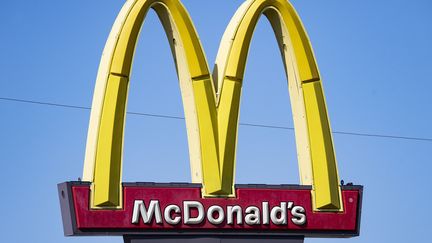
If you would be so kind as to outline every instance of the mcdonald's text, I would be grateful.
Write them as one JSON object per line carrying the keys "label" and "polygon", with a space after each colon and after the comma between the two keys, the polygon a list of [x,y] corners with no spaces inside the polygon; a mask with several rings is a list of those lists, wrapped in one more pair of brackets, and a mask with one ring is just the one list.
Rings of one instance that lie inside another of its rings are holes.
{"label": "mcdonald's text", "polygon": [[261,207],[254,205],[247,206],[245,209],[240,205],[229,205],[224,208],[218,205],[212,205],[206,209],[200,201],[183,201],[182,210],[179,205],[173,204],[168,205],[161,211],[159,200],[151,200],[146,203],[142,200],[135,200],[133,208],[132,224],[139,224],[140,216],[144,224],[151,224],[152,219],[158,224],[164,224],[163,219],[167,224],[174,225],[182,223],[186,225],[202,224],[205,220],[214,225],[219,225],[224,223],[229,225],[238,224],[240,225],[244,223],[248,225],[269,225],[271,221],[274,225],[288,225],[288,219],[291,215],[291,222],[296,225],[304,225],[306,222],[305,208],[301,206],[295,206],[293,202],[282,202],[278,205],[270,208],[268,201],[261,202]]}

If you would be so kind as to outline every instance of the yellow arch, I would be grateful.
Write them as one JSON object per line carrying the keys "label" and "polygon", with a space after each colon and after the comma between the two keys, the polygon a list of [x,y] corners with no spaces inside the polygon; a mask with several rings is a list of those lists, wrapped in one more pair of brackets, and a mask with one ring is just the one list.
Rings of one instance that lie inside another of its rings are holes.
{"label": "yellow arch", "polygon": [[[332,210],[341,208],[339,182],[336,162],[324,96],[318,70],[309,40],[298,16],[293,7],[286,0],[249,0],[242,4],[232,19],[222,39],[213,75],[216,84],[218,101],[213,101],[211,80],[193,81],[194,86],[196,101],[201,134],[212,134],[217,141],[209,144],[208,138],[201,137],[201,147],[205,151],[215,143],[218,144],[217,149],[211,149],[218,151],[221,184],[206,185],[206,194],[217,195],[233,195],[236,145],[241,88],[249,47],[256,24],[261,14],[265,14],[272,26],[276,35],[282,55],[289,82],[289,88],[294,120],[301,183],[314,186],[315,208],[324,210],[328,209]],[[213,115],[211,121],[206,120],[209,116],[203,114],[210,114],[215,103],[217,107],[217,115]],[[204,173],[206,173],[205,167],[211,166],[210,162],[215,160],[203,161]]]}
{"label": "yellow arch", "polygon": [[92,182],[92,207],[119,207],[121,203],[121,166],[123,138],[123,129],[129,77],[136,43],[142,22],[149,8],[155,9],[167,33],[176,63],[184,106],[188,136],[192,177],[192,182],[201,182],[203,186],[203,195],[209,197],[234,196],[234,180],[236,144],[241,87],[249,46],[255,26],[262,13],[266,15],[272,25],[278,40],[289,81],[289,89],[294,117],[300,174],[302,184],[313,185],[314,207],[319,210],[341,210],[338,176],[331,135],[319,73],[307,35],[293,7],[284,0],[250,0],[245,2],[236,13],[225,32],[217,58],[213,78],[209,74],[206,59],[194,27],[184,7],[176,0],[129,0],[120,12],[106,45],[99,70],[95,91],[89,130],[83,180]]}
{"label": "yellow arch", "polygon": [[118,15],[106,44],[101,61],[96,82],[88,135],[84,168],[83,181],[92,181],[92,206],[97,207],[119,207],[121,203],[121,176],[123,137],[123,131],[127,99],[128,85],[135,48],[142,23],[148,10],[152,8],[156,11],[166,32],[176,63],[184,106],[188,136],[192,176],[193,182],[201,183],[201,158],[199,136],[195,109],[192,86],[192,80],[198,78],[209,77],[209,73],[206,60],[198,37],[188,14],[183,6],[179,1],[161,0],[128,0]]}

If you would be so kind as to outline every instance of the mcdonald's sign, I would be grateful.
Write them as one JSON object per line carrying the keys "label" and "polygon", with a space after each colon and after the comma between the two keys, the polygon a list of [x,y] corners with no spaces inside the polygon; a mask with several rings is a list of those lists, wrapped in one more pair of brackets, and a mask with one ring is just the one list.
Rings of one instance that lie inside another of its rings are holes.
{"label": "mcdonald's sign", "polygon": [[[358,235],[361,209],[362,186],[340,186],[332,137],[321,79],[310,42],[301,21],[292,5],[285,0],[247,0],[237,9],[222,38],[214,69],[211,75],[203,49],[189,14],[179,0],[127,0],[117,17],[107,41],[101,60],[96,82],[91,113],[82,181],[58,184],[65,235],[151,235],[155,237],[165,235],[201,235],[274,236],[349,237]],[[175,60],[183,102],[188,137],[192,183],[188,184],[162,183],[121,183],[122,169],[123,133],[129,81],[135,48],[142,23],[149,9],[153,9],[157,14],[165,30]],[[301,184],[297,185],[235,185],[234,178],[239,108],[244,72],[251,39],[258,20],[262,15],[266,16],[274,31],[286,70],[294,123]]]}

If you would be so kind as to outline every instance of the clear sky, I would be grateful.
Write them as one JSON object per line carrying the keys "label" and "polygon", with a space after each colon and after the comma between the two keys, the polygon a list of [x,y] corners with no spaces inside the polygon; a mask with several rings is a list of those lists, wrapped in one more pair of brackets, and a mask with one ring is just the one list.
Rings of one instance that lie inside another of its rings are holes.
{"label": "clear sky", "polygon": [[[432,121],[432,58],[432,2],[428,0],[403,1],[399,0],[328,1],[292,0],[305,25],[312,42],[323,81],[333,131],[429,138],[429,140],[411,140],[334,134],[340,177],[346,181],[365,186],[360,237],[351,239],[305,239],[308,242],[430,242],[431,215]],[[124,1],[120,0],[95,0],[55,1],[39,0],[35,1],[2,1],[0,19],[0,74],[0,175],[3,182],[0,188],[0,242],[122,242],[121,237],[97,238],[91,237],[65,238],[63,233],[56,184],[81,177],[89,115],[88,110],[24,103],[4,99],[11,98],[90,107],[100,56],[114,20]],[[123,181],[186,182],[190,181],[185,124],[183,120],[128,115],[126,124]],[[266,18],[261,18],[252,43],[244,82],[240,122],[293,127],[285,76],[275,39]],[[178,116],[183,116],[180,92],[173,62],[165,35],[155,14],[150,12],[143,27],[136,55],[131,83],[128,111]],[[299,183],[293,130],[239,126],[236,183]],[[195,24],[212,68],[220,39],[231,17],[242,1],[183,0]]]}

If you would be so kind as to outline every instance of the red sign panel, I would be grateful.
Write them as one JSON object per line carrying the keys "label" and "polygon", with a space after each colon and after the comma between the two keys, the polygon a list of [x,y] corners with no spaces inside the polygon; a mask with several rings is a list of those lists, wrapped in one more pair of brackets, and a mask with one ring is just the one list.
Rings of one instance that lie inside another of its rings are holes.
{"label": "red sign panel", "polygon": [[343,212],[313,212],[311,191],[309,186],[267,186],[237,185],[236,190],[236,198],[202,198],[200,186],[189,184],[180,185],[172,184],[123,184],[123,208],[114,210],[98,209],[90,209],[90,187],[88,183],[70,182],[61,184],[59,188],[65,232],[69,235],[143,234],[181,233],[202,234],[233,233],[238,234],[282,234],[291,235],[348,237],[358,235],[359,230],[360,208],[362,192],[362,186],[346,186],[342,188]]}

